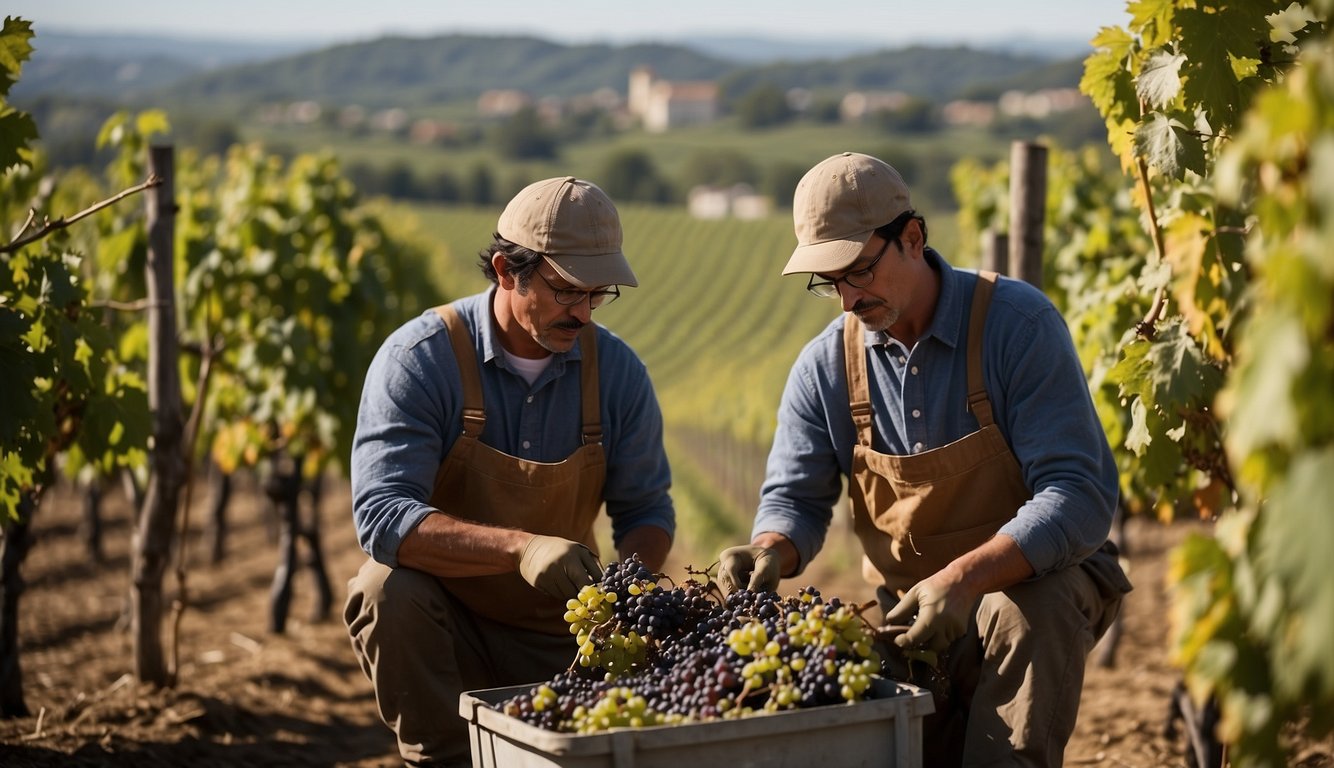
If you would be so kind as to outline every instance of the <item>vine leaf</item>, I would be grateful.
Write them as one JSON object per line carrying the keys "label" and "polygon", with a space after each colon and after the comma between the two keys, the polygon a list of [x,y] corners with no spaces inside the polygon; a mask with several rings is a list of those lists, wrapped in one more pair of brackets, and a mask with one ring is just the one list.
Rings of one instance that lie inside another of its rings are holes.
{"label": "vine leaf", "polygon": [[[1248,90],[1241,87],[1239,75],[1234,68],[1246,60],[1258,57],[1260,44],[1269,38],[1269,26],[1262,16],[1230,4],[1222,4],[1214,8],[1183,8],[1176,13],[1176,21],[1180,28],[1180,51],[1188,58],[1183,73],[1183,89],[1186,101],[1202,109],[1211,125],[1226,126],[1235,124],[1241,105],[1249,103]],[[1253,82],[1256,78],[1245,78]]]}
{"label": "vine leaf", "polygon": [[1152,442],[1152,432],[1148,424],[1148,411],[1142,398],[1136,396],[1130,406],[1131,418],[1131,424],[1126,433],[1125,446],[1138,456],[1142,456],[1145,451]]}
{"label": "vine leaf", "polygon": [[[1238,455],[1261,451],[1268,445],[1289,445],[1301,434],[1301,418],[1294,402],[1296,381],[1307,364],[1310,354],[1305,334],[1298,319],[1292,315],[1277,313],[1254,319],[1251,332],[1264,339],[1264,343],[1246,348],[1251,362],[1231,377],[1231,386],[1220,406],[1228,414],[1229,448]],[[1263,408],[1235,407],[1242,403],[1265,403]]]}
{"label": "vine leaf", "polygon": [[1091,42],[1096,51],[1086,59],[1079,87],[1081,92],[1087,95],[1103,116],[1107,127],[1109,145],[1125,167],[1130,168],[1134,161],[1131,131],[1140,116],[1135,91],[1135,84],[1130,68],[1136,52],[1135,39],[1124,29],[1113,27],[1102,28]]}
{"label": "vine leaf", "polygon": [[1104,115],[1125,105],[1134,103],[1134,87],[1132,77],[1127,68],[1127,62],[1133,57],[1135,48],[1134,38],[1123,28],[1103,28],[1090,43],[1097,50],[1084,61],[1085,70],[1080,83],[1080,88]]}
{"label": "vine leaf", "polygon": [[32,37],[31,22],[7,16],[4,21],[3,30],[0,34],[0,98],[7,98],[10,88],[18,80],[23,62],[27,61],[33,50],[30,42]]}
{"label": "vine leaf", "polygon": [[1140,32],[1147,46],[1152,47],[1163,44],[1174,37],[1173,19],[1176,11],[1174,0],[1133,0],[1127,4],[1127,10],[1132,16],[1132,27]]}
{"label": "vine leaf", "polygon": [[1271,563],[1287,588],[1287,604],[1301,609],[1287,611],[1282,621],[1283,631],[1275,632],[1281,644],[1275,652],[1296,663],[1275,664],[1274,675],[1278,688],[1289,696],[1301,699],[1321,681],[1334,681],[1334,654],[1329,653],[1329,630],[1334,627],[1334,590],[1329,589],[1329,546],[1334,545],[1334,528],[1328,524],[1328,509],[1314,500],[1334,498],[1334,448],[1327,445],[1324,449],[1297,457],[1288,474],[1273,490],[1272,507],[1260,531],[1260,551],[1266,562]]}
{"label": "vine leaf", "polygon": [[1173,411],[1183,407],[1197,407],[1210,402],[1222,383],[1222,375],[1216,366],[1210,364],[1179,317],[1162,325],[1152,341],[1138,340],[1125,345],[1121,360],[1109,371],[1108,379],[1119,386],[1123,397],[1138,397],[1155,411]]}
{"label": "vine leaf", "polygon": [[1195,339],[1180,321],[1163,325],[1151,345],[1146,358],[1150,364],[1149,375],[1159,405],[1200,406],[1207,405],[1221,386],[1223,378],[1221,371],[1207,360]]}
{"label": "vine leaf", "polygon": [[37,140],[38,134],[36,126],[30,115],[10,109],[0,108],[0,146],[0,174],[16,166],[27,165],[26,151],[30,143]]}
{"label": "vine leaf", "polygon": [[1197,133],[1177,119],[1161,112],[1154,112],[1136,129],[1134,139],[1136,153],[1144,158],[1154,167],[1166,175],[1179,180],[1187,169],[1204,176],[1206,163],[1203,143]]}
{"label": "vine leaf", "polygon": [[[15,345],[4,343],[0,345],[0,389],[7,393],[22,392],[30,388],[38,373],[26,354]],[[19,441],[26,426],[38,418],[38,403],[35,399],[19,397],[7,397],[5,407],[0,409],[0,440],[6,446],[14,445]],[[0,309],[0,338],[18,340],[21,335],[17,314]]]}
{"label": "vine leaf", "polygon": [[1175,102],[1181,90],[1182,84],[1180,74],[1180,68],[1186,59],[1183,55],[1167,50],[1160,50],[1150,56],[1136,81],[1136,91],[1139,98],[1158,109],[1166,108]]}
{"label": "vine leaf", "polygon": [[27,154],[31,143],[38,139],[38,131],[31,116],[8,105],[7,99],[10,88],[18,80],[22,65],[29,57],[32,51],[30,40],[32,36],[31,23],[6,16],[0,38],[0,174],[16,166],[28,164]]}
{"label": "vine leaf", "polygon": [[1271,28],[1269,39],[1273,42],[1278,42],[1290,44],[1296,43],[1298,39],[1296,33],[1302,31],[1309,25],[1319,21],[1318,17],[1307,7],[1298,2],[1293,1],[1286,9],[1267,16]]}

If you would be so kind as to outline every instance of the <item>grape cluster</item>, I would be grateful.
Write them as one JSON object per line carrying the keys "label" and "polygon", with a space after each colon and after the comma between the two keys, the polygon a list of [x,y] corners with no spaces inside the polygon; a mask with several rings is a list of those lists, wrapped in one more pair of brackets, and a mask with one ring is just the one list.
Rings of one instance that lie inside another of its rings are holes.
{"label": "grape cluster", "polygon": [[573,733],[593,733],[613,728],[698,722],[864,699],[869,695],[872,677],[880,672],[880,657],[873,647],[874,631],[856,609],[835,597],[826,602],[813,586],[788,597],[743,588],[723,598],[714,585],[691,580],[665,589],[635,555],[607,566],[601,581],[587,586],[567,604],[566,620],[579,645],[575,660],[565,672],[497,705],[504,713],[544,729]]}

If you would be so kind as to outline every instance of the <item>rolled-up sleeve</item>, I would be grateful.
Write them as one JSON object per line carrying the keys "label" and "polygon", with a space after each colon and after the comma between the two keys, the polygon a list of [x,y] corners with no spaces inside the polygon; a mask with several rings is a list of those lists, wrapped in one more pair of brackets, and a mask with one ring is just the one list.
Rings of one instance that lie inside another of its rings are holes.
{"label": "rolled-up sleeve", "polygon": [[1009,342],[991,344],[994,369],[1005,372],[1006,386],[991,388],[998,418],[1033,496],[999,532],[1014,539],[1039,576],[1080,562],[1106,541],[1119,496],[1118,473],[1065,322],[1049,304],[1028,319]]}
{"label": "rolled-up sleeve", "polygon": [[[361,547],[375,560],[391,567],[397,566],[397,552],[402,541],[434,508],[429,504],[434,479],[446,448],[442,443],[448,418],[442,396],[449,388],[426,384],[458,373],[452,358],[431,357],[418,347],[432,331],[425,320],[405,326],[389,338],[376,355],[368,371],[362,394],[350,463],[354,522]],[[423,365],[424,356],[438,366],[428,375]]]}

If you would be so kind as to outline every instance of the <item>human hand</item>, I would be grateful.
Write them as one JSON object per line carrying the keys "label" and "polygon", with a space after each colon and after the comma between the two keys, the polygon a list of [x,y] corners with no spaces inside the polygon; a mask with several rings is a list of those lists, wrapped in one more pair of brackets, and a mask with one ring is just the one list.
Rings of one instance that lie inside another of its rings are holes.
{"label": "human hand", "polygon": [[718,584],[729,594],[744,586],[755,591],[774,591],[778,587],[781,576],[781,562],[778,553],[773,549],[751,545],[742,545],[725,549],[719,556]]}
{"label": "human hand", "polygon": [[602,578],[602,568],[593,553],[583,544],[559,537],[535,535],[525,547],[520,560],[519,571],[523,579],[532,586],[553,597],[567,599],[574,598],[582,587]]}
{"label": "human hand", "polygon": [[940,653],[966,631],[976,598],[956,583],[951,583],[938,573],[915,584],[884,618],[885,626],[879,630],[885,634],[897,634],[893,641],[901,648],[927,648]]}

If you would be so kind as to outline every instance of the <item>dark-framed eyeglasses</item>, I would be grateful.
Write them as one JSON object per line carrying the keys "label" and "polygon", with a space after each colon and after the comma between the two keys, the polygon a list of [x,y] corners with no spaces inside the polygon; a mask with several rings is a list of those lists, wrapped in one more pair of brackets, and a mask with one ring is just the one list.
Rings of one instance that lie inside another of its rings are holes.
{"label": "dark-framed eyeglasses", "polygon": [[807,291],[821,298],[839,297],[839,284],[844,282],[856,288],[864,288],[870,285],[874,277],[873,273],[876,266],[883,256],[892,240],[886,239],[884,243],[870,263],[864,268],[849,272],[833,280],[816,280],[817,274],[812,273],[808,282]]}
{"label": "dark-framed eyeglasses", "polygon": [[556,302],[565,306],[574,306],[587,299],[592,310],[610,303],[620,296],[619,287],[614,285],[606,288],[591,290],[586,290],[571,288],[562,288],[554,285],[538,270],[533,271],[552,290]]}

